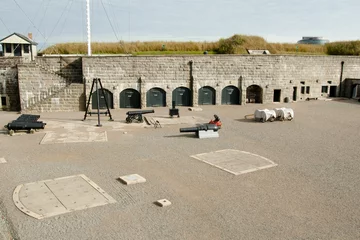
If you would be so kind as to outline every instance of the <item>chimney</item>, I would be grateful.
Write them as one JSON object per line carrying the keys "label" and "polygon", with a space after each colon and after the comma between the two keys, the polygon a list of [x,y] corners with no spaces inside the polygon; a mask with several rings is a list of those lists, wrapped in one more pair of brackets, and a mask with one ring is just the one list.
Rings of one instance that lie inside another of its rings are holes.
{"label": "chimney", "polygon": [[31,41],[32,40],[32,36],[33,38],[32,33],[28,33],[28,37]]}

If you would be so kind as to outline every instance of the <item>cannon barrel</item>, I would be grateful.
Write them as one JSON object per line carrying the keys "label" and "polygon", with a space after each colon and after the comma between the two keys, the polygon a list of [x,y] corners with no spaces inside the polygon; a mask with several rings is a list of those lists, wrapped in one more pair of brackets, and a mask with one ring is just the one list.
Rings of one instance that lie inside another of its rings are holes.
{"label": "cannon barrel", "polygon": [[196,127],[182,128],[180,128],[180,132],[192,132],[205,131],[212,130],[216,132],[219,129],[217,125],[213,124],[203,124],[205,125],[201,125]]}
{"label": "cannon barrel", "polygon": [[180,128],[180,132],[195,132],[199,131],[198,127],[191,127],[187,128]]}
{"label": "cannon barrel", "polygon": [[125,114],[129,115],[144,114],[150,113],[154,113],[154,110],[139,110],[135,111],[129,111]]}
{"label": "cannon barrel", "polygon": [[39,122],[26,122],[14,121],[12,122],[7,124],[6,127],[9,130],[22,130],[39,129],[44,129],[46,124],[47,123]]}

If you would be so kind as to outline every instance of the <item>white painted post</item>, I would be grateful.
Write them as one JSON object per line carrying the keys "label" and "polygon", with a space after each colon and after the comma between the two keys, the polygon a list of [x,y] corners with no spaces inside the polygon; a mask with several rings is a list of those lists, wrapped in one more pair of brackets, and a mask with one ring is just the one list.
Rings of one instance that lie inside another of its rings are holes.
{"label": "white painted post", "polygon": [[87,0],[86,5],[87,21],[87,30],[88,46],[88,56],[91,56],[92,55],[91,50],[91,35],[90,18],[90,0]]}

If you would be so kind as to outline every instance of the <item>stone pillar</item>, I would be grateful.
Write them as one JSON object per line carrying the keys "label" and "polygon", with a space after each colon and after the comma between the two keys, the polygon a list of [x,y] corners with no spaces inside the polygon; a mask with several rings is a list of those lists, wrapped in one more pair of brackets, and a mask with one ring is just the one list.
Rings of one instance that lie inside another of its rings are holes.
{"label": "stone pillar", "polygon": [[193,60],[191,60],[189,61],[190,73],[190,89],[192,96],[191,95],[192,106],[194,107],[198,106],[198,93],[196,77],[194,77],[193,72],[193,67],[194,63]]}
{"label": "stone pillar", "polygon": [[143,76],[139,78],[140,91],[141,101],[141,109],[147,108],[146,107],[146,88],[144,80],[144,77]]}
{"label": "stone pillar", "polygon": [[241,97],[241,105],[246,105],[246,98],[247,86],[245,84],[245,80],[243,76],[240,76],[239,81],[240,88],[239,86],[241,93],[240,91]]}

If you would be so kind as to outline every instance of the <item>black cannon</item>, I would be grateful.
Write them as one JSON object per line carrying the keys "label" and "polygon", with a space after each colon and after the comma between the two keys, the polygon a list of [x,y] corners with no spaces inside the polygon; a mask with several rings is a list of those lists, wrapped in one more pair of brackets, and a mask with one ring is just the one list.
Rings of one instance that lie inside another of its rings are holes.
{"label": "black cannon", "polygon": [[9,130],[15,130],[13,131],[20,130],[43,129],[45,128],[46,123],[40,122],[30,122],[16,121],[12,121],[12,122],[7,124],[6,127]]}
{"label": "black cannon", "polygon": [[220,129],[219,128],[217,125],[213,124],[206,124],[202,125],[195,127],[184,128],[180,128],[180,132],[183,133],[185,133],[194,132],[198,138],[199,136],[200,138],[199,134],[201,131],[205,132],[209,131],[210,132],[216,132]]}
{"label": "black cannon", "polygon": [[11,122],[4,126],[4,127],[8,129],[9,133],[9,135],[13,135],[15,131],[24,130],[29,131],[29,133],[33,133],[38,129],[44,129],[46,124],[41,121],[37,121],[40,117],[40,115],[35,115],[23,114],[15,120]]}
{"label": "black cannon", "polygon": [[140,110],[136,111],[129,111],[125,114],[127,114],[126,121],[126,123],[132,123],[134,121],[142,123],[144,121],[142,116],[143,114],[154,113],[154,110]]}

